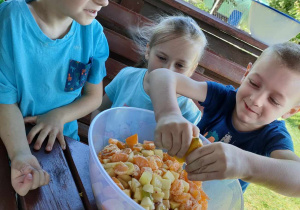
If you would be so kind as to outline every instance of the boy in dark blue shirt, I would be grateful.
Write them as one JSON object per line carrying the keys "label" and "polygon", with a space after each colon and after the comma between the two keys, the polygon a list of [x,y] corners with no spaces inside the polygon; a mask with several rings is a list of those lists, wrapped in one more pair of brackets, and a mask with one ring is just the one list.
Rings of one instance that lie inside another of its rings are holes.
{"label": "boy in dark blue shirt", "polygon": [[[198,136],[200,130],[208,139],[217,142],[197,149],[188,156],[186,160],[187,164],[186,169],[189,179],[203,181],[217,179],[228,179],[239,178],[244,191],[247,186],[247,182],[257,183],[284,195],[300,197],[300,177],[294,175],[300,173],[300,158],[294,154],[292,140],[285,127],[284,122],[276,120],[280,117],[286,118],[300,111],[300,46],[292,43],[285,43],[272,46],[265,50],[253,66],[250,72],[246,72],[246,76],[238,90],[230,86],[225,86],[212,82],[198,82],[177,74],[161,69],[153,71],[150,75],[150,81],[151,85],[150,94],[153,104],[157,122],[158,122],[155,135],[155,142],[157,146],[167,149],[170,155],[181,157],[185,154],[190,144],[192,136]],[[181,116],[176,103],[176,93],[198,100],[204,108],[204,115],[197,127],[189,123]]]}

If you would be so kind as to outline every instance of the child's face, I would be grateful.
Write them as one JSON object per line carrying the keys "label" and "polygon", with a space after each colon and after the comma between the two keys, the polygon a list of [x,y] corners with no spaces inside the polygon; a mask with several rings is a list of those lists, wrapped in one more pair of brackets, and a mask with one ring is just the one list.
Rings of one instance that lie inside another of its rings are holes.
{"label": "child's face", "polygon": [[183,74],[189,77],[192,75],[198,63],[199,50],[202,47],[194,41],[186,39],[182,37],[178,37],[180,38],[173,39],[169,41],[161,43],[156,45],[151,48],[147,47],[147,51],[145,56],[148,61],[148,71],[150,72],[153,70],[160,68],[166,68],[171,70],[171,71]]}
{"label": "child's face", "polygon": [[293,108],[299,104],[300,92],[300,74],[287,68],[274,53],[269,53],[255,63],[249,74],[242,83],[237,93],[236,100],[236,116],[238,121],[250,125],[254,130],[268,124],[287,113]]}
{"label": "child's face", "polygon": [[90,25],[97,15],[97,14],[101,8],[108,5],[108,0],[56,0],[56,4],[62,14],[69,17],[73,19],[77,22],[82,25]]}

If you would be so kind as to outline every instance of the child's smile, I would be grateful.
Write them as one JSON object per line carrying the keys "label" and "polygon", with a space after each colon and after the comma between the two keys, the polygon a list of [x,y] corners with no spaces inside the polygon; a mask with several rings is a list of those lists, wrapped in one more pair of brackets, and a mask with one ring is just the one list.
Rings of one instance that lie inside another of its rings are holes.
{"label": "child's smile", "polygon": [[249,111],[258,115],[258,113],[257,113],[250,108],[249,107],[245,101],[244,100],[245,108],[245,109]]}
{"label": "child's smile", "polygon": [[93,10],[85,9],[84,11],[89,15],[93,17],[96,17],[98,12],[98,10]]}

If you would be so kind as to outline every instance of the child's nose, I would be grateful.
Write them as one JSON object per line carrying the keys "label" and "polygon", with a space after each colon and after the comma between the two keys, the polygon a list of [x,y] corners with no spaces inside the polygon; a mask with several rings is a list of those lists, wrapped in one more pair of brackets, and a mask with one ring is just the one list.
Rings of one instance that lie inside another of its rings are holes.
{"label": "child's nose", "polygon": [[107,6],[109,3],[109,1],[107,0],[94,0],[95,3],[103,7]]}
{"label": "child's nose", "polygon": [[250,98],[250,100],[252,104],[253,105],[259,107],[261,107],[265,102],[266,97],[265,96],[263,93],[256,93],[258,94],[253,94]]}
{"label": "child's nose", "polygon": [[167,63],[165,67],[166,68],[172,70],[170,71],[175,71],[176,70],[174,64],[170,62],[171,63]]}

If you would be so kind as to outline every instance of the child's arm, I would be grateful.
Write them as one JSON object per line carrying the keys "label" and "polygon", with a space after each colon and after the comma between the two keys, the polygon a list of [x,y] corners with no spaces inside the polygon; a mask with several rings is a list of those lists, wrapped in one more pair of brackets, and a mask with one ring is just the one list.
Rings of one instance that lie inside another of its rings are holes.
{"label": "child's arm", "polygon": [[32,155],[27,142],[26,137],[24,124],[22,115],[19,109],[16,104],[0,104],[0,136],[7,150],[9,157],[11,161],[11,179],[12,185],[16,192],[22,196],[26,195],[29,190],[37,188],[41,186],[49,183],[49,174],[42,169],[39,164],[36,158]]}
{"label": "child's arm", "polygon": [[101,112],[107,109],[111,108],[112,104],[113,104],[112,102],[106,94],[103,96],[103,100],[101,105],[98,110]]}
{"label": "child's arm", "polygon": [[46,151],[51,151],[56,138],[58,139],[63,149],[65,148],[65,143],[63,135],[63,128],[65,123],[73,121],[78,119],[90,113],[99,107],[102,101],[103,87],[102,82],[98,84],[94,84],[86,82],[83,91],[82,96],[77,100],[65,106],[52,110],[44,115],[29,117],[25,118],[25,122],[29,122],[36,123],[36,125],[29,133],[27,137],[30,143],[36,135],[40,133],[34,146],[35,149],[39,149],[47,136],[49,136],[48,143],[46,147]]}
{"label": "child's arm", "polygon": [[197,127],[182,117],[177,101],[176,92],[187,97],[203,102],[205,100],[207,91],[207,84],[204,82],[198,82],[181,74],[175,73],[167,69],[158,69],[153,71],[149,74],[150,88],[150,95],[153,105],[157,122],[157,127],[155,133],[155,144],[159,147],[168,149],[168,153],[173,156],[183,157],[185,153],[186,153],[191,142],[192,136],[198,136],[199,132]]}
{"label": "child's arm", "polygon": [[187,165],[185,169],[188,173],[188,178],[191,180],[200,180],[202,181],[218,179],[235,179],[233,178],[241,179],[245,181],[262,185],[276,192],[287,196],[300,197],[300,158],[291,151],[287,150],[279,150],[271,152],[271,158],[248,152],[229,144],[223,143],[216,143],[207,145],[197,149],[190,154],[186,159]]}
{"label": "child's arm", "polygon": [[91,116],[91,120],[95,118],[96,115],[105,110],[111,108],[112,104],[112,103],[107,95],[105,94],[103,97],[103,99],[100,107],[94,111],[92,112]]}

